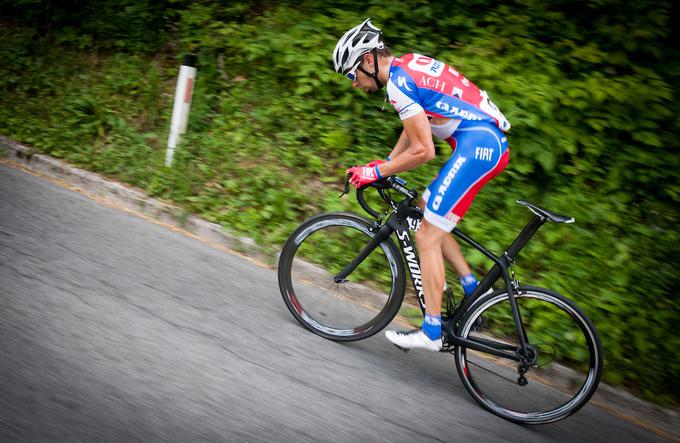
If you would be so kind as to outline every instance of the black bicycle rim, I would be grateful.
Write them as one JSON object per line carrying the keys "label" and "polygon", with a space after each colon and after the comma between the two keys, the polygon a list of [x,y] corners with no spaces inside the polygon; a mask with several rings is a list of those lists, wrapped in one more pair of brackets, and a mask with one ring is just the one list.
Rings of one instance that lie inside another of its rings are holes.
{"label": "black bicycle rim", "polygon": [[[373,234],[370,229],[372,224],[359,216],[348,213],[330,213],[320,215],[307,220],[293,233],[284,246],[279,263],[279,284],[282,296],[290,312],[304,327],[321,336],[335,341],[351,341],[366,338],[376,333],[386,326],[396,315],[404,295],[405,279],[403,262],[395,245],[391,240],[384,241],[372,255],[384,257],[384,267],[391,271],[391,280],[384,284],[389,288],[378,302],[369,303],[370,297],[381,297],[380,292],[361,281],[354,281],[355,275],[348,276],[349,282],[338,284],[332,280],[338,269],[326,270],[331,267],[331,261],[345,264],[349,262],[356,250],[349,248],[337,253],[330,252],[331,257],[324,260],[315,259],[315,263],[308,263],[308,258],[300,259],[303,250],[312,239],[321,240],[320,245],[315,243],[311,248],[313,250],[330,248],[326,238],[331,230],[351,232],[352,237],[361,236],[356,241],[362,244],[368,243]],[[340,326],[330,320],[333,315],[357,315],[361,314],[362,320],[355,324]],[[335,313],[326,305],[321,309],[316,306],[319,300],[323,303],[341,304]],[[296,272],[298,262],[304,265],[303,272]],[[348,292],[342,293],[332,291],[342,286]]]}

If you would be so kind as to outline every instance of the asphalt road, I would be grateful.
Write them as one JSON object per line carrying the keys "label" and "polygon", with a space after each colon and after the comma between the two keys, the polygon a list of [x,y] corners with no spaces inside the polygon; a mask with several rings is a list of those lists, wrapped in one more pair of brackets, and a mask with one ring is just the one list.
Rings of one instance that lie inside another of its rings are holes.
{"label": "asphalt road", "polygon": [[537,427],[521,427],[487,413],[468,396],[458,378],[451,356],[419,352],[401,353],[380,335],[354,344],[337,344],[308,333],[294,321],[280,298],[275,271],[93,200],[28,173],[0,164],[0,441],[321,441],[344,442],[369,441],[403,442],[422,441],[608,441],[627,442],[660,441],[656,435],[591,404],[563,422]]}

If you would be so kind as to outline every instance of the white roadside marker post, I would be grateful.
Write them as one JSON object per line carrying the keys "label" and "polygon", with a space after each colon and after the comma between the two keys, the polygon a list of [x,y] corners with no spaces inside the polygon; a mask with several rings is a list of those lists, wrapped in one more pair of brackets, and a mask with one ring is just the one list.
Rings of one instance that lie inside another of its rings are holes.
{"label": "white roadside marker post", "polygon": [[196,73],[196,57],[193,55],[186,55],[180,69],[176,88],[174,105],[172,117],[171,126],[167,147],[165,164],[168,168],[172,165],[174,151],[179,141],[180,134],[186,133],[189,112]]}

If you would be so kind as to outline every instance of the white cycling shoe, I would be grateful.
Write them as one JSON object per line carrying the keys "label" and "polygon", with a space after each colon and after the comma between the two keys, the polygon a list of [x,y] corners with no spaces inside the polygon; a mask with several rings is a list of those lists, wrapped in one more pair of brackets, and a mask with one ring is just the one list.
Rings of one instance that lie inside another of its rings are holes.
{"label": "white cycling shoe", "polygon": [[433,351],[440,351],[442,348],[442,339],[440,338],[432,340],[420,329],[409,331],[395,331],[391,330],[384,332],[388,340],[401,349],[406,350],[418,348]]}

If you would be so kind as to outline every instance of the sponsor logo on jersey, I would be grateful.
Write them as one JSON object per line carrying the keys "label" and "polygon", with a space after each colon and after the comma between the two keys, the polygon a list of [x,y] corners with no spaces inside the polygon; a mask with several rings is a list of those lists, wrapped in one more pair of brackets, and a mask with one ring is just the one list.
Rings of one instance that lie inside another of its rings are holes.
{"label": "sponsor logo on jersey", "polygon": [[409,87],[407,83],[407,79],[403,76],[399,76],[398,79],[398,86],[401,87],[405,88],[407,91],[412,92],[414,91]]}
{"label": "sponsor logo on jersey", "polygon": [[466,157],[459,157],[449,171],[439,187],[436,195],[433,201],[433,209],[438,210],[440,206],[444,196],[448,188],[452,182],[455,176],[462,166],[465,161],[466,161]]}
{"label": "sponsor logo on jersey", "polygon": [[395,109],[396,111],[400,113],[403,109],[403,106],[399,106],[398,101],[393,99],[389,99],[390,102]]}
{"label": "sponsor logo on jersey", "polygon": [[411,63],[412,63],[419,66],[429,66],[433,61],[433,59],[429,57],[419,55],[415,55],[413,59]]}
{"label": "sponsor logo on jersey", "polygon": [[445,65],[441,62],[432,58],[424,56],[418,54],[414,54],[414,58],[408,63],[408,68],[415,71],[424,73],[435,77],[439,77],[444,71]]}
{"label": "sponsor logo on jersey", "polygon": [[479,121],[483,120],[483,117],[472,113],[466,110],[462,110],[459,108],[442,101],[438,101],[435,105],[435,107],[443,111],[448,112],[456,116],[466,120],[479,120]]}
{"label": "sponsor logo on jersey", "polygon": [[426,76],[422,76],[419,82],[419,85],[429,88],[438,90],[443,92],[447,83],[434,78]]}
{"label": "sponsor logo on jersey", "polygon": [[492,161],[493,154],[493,150],[492,148],[484,147],[475,147],[475,159],[486,161]]}
{"label": "sponsor logo on jersey", "polygon": [[445,216],[445,219],[454,223],[454,224],[458,224],[461,219],[462,218],[452,212],[449,213],[449,214]]}
{"label": "sponsor logo on jersey", "polygon": [[503,131],[507,131],[510,127],[509,123],[505,117],[500,111],[496,105],[489,99],[488,94],[484,91],[480,91],[480,95],[482,99],[478,106],[482,111],[489,115],[496,120],[498,127],[502,129]]}

